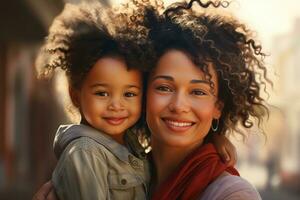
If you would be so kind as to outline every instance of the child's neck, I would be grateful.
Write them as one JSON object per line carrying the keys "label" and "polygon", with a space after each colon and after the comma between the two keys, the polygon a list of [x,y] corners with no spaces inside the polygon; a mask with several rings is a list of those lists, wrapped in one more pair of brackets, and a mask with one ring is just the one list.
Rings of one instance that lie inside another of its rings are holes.
{"label": "child's neck", "polygon": [[120,133],[122,134],[114,135],[108,135],[115,140],[117,142],[122,145],[124,145],[125,144],[124,139],[124,134],[126,133]]}
{"label": "child's neck", "polygon": [[[101,133],[102,133],[110,137],[117,142],[122,145],[124,145],[125,144],[124,139],[124,137],[125,131],[119,134],[113,135],[111,135],[101,131]],[[82,119],[80,123],[85,125],[88,126],[89,126],[95,129],[94,127],[90,125],[87,121]]]}

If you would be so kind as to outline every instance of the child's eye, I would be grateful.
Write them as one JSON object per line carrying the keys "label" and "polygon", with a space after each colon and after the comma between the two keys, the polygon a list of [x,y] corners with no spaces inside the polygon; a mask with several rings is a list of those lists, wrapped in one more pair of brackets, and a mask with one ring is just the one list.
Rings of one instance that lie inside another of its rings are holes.
{"label": "child's eye", "polygon": [[198,96],[202,96],[207,95],[207,93],[202,91],[203,90],[193,90],[191,93]]}
{"label": "child's eye", "polygon": [[137,96],[137,94],[132,92],[127,92],[123,95],[126,97],[132,97]]}
{"label": "child's eye", "polygon": [[109,96],[108,92],[98,91],[100,92],[95,92],[94,94],[98,96],[103,96],[104,97]]}
{"label": "child's eye", "polygon": [[168,86],[161,85],[163,86],[159,86],[155,88],[157,90],[163,92],[172,92],[172,89]]}

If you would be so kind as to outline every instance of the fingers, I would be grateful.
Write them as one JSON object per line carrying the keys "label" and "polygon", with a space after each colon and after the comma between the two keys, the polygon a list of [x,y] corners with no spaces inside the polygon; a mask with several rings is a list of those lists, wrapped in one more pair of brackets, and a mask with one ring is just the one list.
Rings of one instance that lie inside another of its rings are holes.
{"label": "fingers", "polygon": [[227,156],[226,163],[228,166],[234,166],[236,164],[237,160],[237,153],[236,148],[232,145],[230,145],[230,147],[225,149],[227,153],[226,152]]}
{"label": "fingers", "polygon": [[46,182],[44,185],[41,186],[41,187],[33,197],[33,200],[46,200],[48,195],[51,190],[52,190],[53,186],[51,181]]}
{"label": "fingers", "polygon": [[238,154],[237,156],[237,151],[235,147],[236,146],[233,146],[234,150],[233,157],[232,155],[232,160],[233,164],[230,166],[233,166],[237,164]]}
{"label": "fingers", "polygon": [[235,160],[234,156],[229,156],[228,154],[229,158],[230,159],[226,160],[227,167],[228,166],[234,166],[235,164]]}
{"label": "fingers", "polygon": [[213,142],[217,151],[221,158],[223,162],[229,166],[233,166],[236,164],[237,158],[237,154],[236,149],[235,147],[225,135],[221,135],[215,134],[213,137]]}
{"label": "fingers", "polygon": [[220,151],[219,153],[221,158],[224,163],[227,163],[231,161],[231,158],[229,153],[227,152],[226,147],[223,147]]}
{"label": "fingers", "polygon": [[58,200],[58,196],[57,198],[54,188],[53,187],[49,193],[48,192],[47,200]]}

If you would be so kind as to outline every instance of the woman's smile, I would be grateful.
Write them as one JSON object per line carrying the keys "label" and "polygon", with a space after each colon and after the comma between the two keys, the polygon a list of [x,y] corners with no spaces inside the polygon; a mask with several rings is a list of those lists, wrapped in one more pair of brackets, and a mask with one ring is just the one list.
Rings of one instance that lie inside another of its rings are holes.
{"label": "woman's smile", "polygon": [[183,119],[179,119],[168,117],[163,117],[165,118],[161,118],[165,125],[167,127],[172,131],[176,132],[180,132],[181,133],[186,131],[190,129],[196,123],[190,120]]}
{"label": "woman's smile", "polygon": [[216,100],[218,89],[218,85],[216,73],[211,65],[209,69],[211,74],[211,80],[215,88],[213,94],[209,83],[205,78],[204,74],[199,67],[194,64],[184,52],[177,50],[170,50],[161,56],[155,69],[150,76],[147,93],[147,110],[146,112],[148,125],[152,133],[152,140],[159,141],[164,145],[191,148],[195,145],[201,145],[203,140],[209,132],[211,125],[213,119],[219,119],[221,112]]}

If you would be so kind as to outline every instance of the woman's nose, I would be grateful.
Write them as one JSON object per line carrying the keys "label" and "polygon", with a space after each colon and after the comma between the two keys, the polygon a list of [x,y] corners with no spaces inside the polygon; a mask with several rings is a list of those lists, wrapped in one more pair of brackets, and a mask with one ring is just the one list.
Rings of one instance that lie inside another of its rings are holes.
{"label": "woman's nose", "polygon": [[182,112],[189,112],[190,110],[190,106],[188,100],[186,96],[183,92],[179,92],[175,94],[171,100],[171,101],[168,106],[171,112],[181,113]]}

